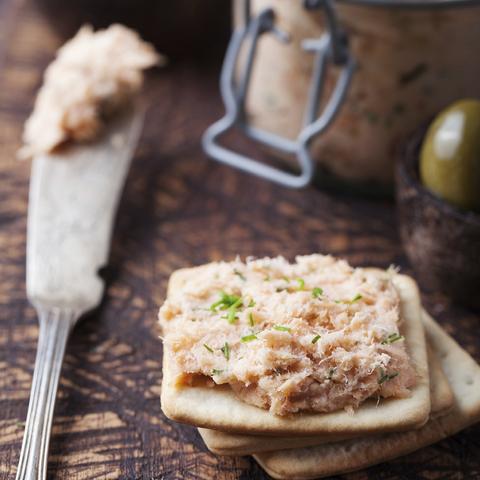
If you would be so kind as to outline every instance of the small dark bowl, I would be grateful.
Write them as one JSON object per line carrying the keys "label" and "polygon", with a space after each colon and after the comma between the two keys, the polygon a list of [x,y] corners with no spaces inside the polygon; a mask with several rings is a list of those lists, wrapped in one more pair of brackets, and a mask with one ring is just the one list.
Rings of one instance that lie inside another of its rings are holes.
{"label": "small dark bowl", "polygon": [[396,192],[400,231],[404,248],[421,285],[430,290],[441,291],[459,303],[475,308],[480,308],[480,214],[468,211],[463,211],[434,195],[420,183],[418,167],[420,147],[426,130],[422,128],[402,150],[396,170]]}

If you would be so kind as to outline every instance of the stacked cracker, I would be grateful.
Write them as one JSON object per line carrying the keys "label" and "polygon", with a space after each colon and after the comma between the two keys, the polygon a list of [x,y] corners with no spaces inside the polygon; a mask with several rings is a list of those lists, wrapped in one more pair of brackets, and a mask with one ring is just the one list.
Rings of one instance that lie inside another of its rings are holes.
{"label": "stacked cracker", "polygon": [[[172,420],[196,426],[207,446],[213,453],[224,455],[253,455],[257,461],[272,477],[280,479],[304,479],[317,478],[356,470],[409,453],[455,433],[480,419],[480,367],[421,307],[417,286],[411,278],[403,275],[395,275],[394,283],[400,297],[403,320],[402,331],[417,377],[417,382],[410,397],[366,401],[352,414],[343,410],[327,413],[300,413],[282,417],[243,402],[226,386],[209,387],[204,385],[180,386],[176,380],[168,353],[164,353],[162,396],[162,410]],[[172,275],[169,285],[169,292],[179,289],[183,279],[189,275],[189,270],[182,270],[182,275]]]}

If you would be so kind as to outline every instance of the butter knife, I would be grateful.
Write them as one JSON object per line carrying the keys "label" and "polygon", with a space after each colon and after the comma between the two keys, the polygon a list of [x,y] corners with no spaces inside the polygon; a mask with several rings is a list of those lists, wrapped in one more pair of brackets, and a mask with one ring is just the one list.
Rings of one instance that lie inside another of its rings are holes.
{"label": "butter knife", "polygon": [[134,150],[143,124],[143,110],[132,107],[113,120],[97,141],[91,143],[74,145],[58,154],[44,155],[33,158],[30,183],[27,234],[27,296],[37,312],[39,321],[39,338],[26,423],[16,480],[46,480],[49,441],[55,401],[65,349],[70,332],[80,317],[97,306],[103,295],[104,285],[98,270],[107,263],[111,235],[116,211]]}

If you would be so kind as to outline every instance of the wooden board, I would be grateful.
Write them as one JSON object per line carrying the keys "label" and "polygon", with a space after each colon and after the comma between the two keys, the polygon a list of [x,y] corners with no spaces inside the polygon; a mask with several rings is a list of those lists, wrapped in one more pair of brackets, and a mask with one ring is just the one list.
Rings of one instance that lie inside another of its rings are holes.
{"label": "wooden board", "polygon": [[[76,480],[89,479],[267,479],[251,458],[221,458],[208,453],[195,429],[170,422],[162,415],[159,404],[162,350],[156,325],[156,312],[164,297],[167,278],[173,269],[237,255],[292,255],[321,251],[346,257],[351,263],[385,267],[394,262],[410,273],[398,239],[393,205],[326,193],[312,188],[301,192],[286,190],[233,171],[206,159],[198,143],[202,131],[223,112],[217,89],[218,65],[198,65],[193,62],[175,65],[153,75],[146,96],[151,99],[146,128],[128,180],[120,210],[112,248],[110,267],[106,271],[108,290],[101,308],[77,327],[69,343],[54,421],[48,478]],[[19,0],[0,0],[0,423],[0,480],[14,480],[27,405],[38,330],[35,315],[25,298],[25,237],[29,164],[14,160],[23,122],[29,112],[44,68],[61,42],[48,20],[36,11],[35,4]],[[344,479],[475,478],[480,472],[480,425],[427,449],[358,474],[345,475]],[[476,359],[480,360],[479,315],[450,305],[446,298],[427,291],[423,284],[425,306]]]}

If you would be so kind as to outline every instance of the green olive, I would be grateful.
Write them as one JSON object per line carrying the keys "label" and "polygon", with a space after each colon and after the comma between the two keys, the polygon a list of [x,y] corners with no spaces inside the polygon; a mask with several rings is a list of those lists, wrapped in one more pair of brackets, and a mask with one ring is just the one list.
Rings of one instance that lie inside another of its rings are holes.
{"label": "green olive", "polygon": [[420,155],[420,176],[423,184],[440,197],[459,207],[466,209],[480,210],[480,101],[468,99],[456,102],[439,114],[430,126],[423,143]]}

